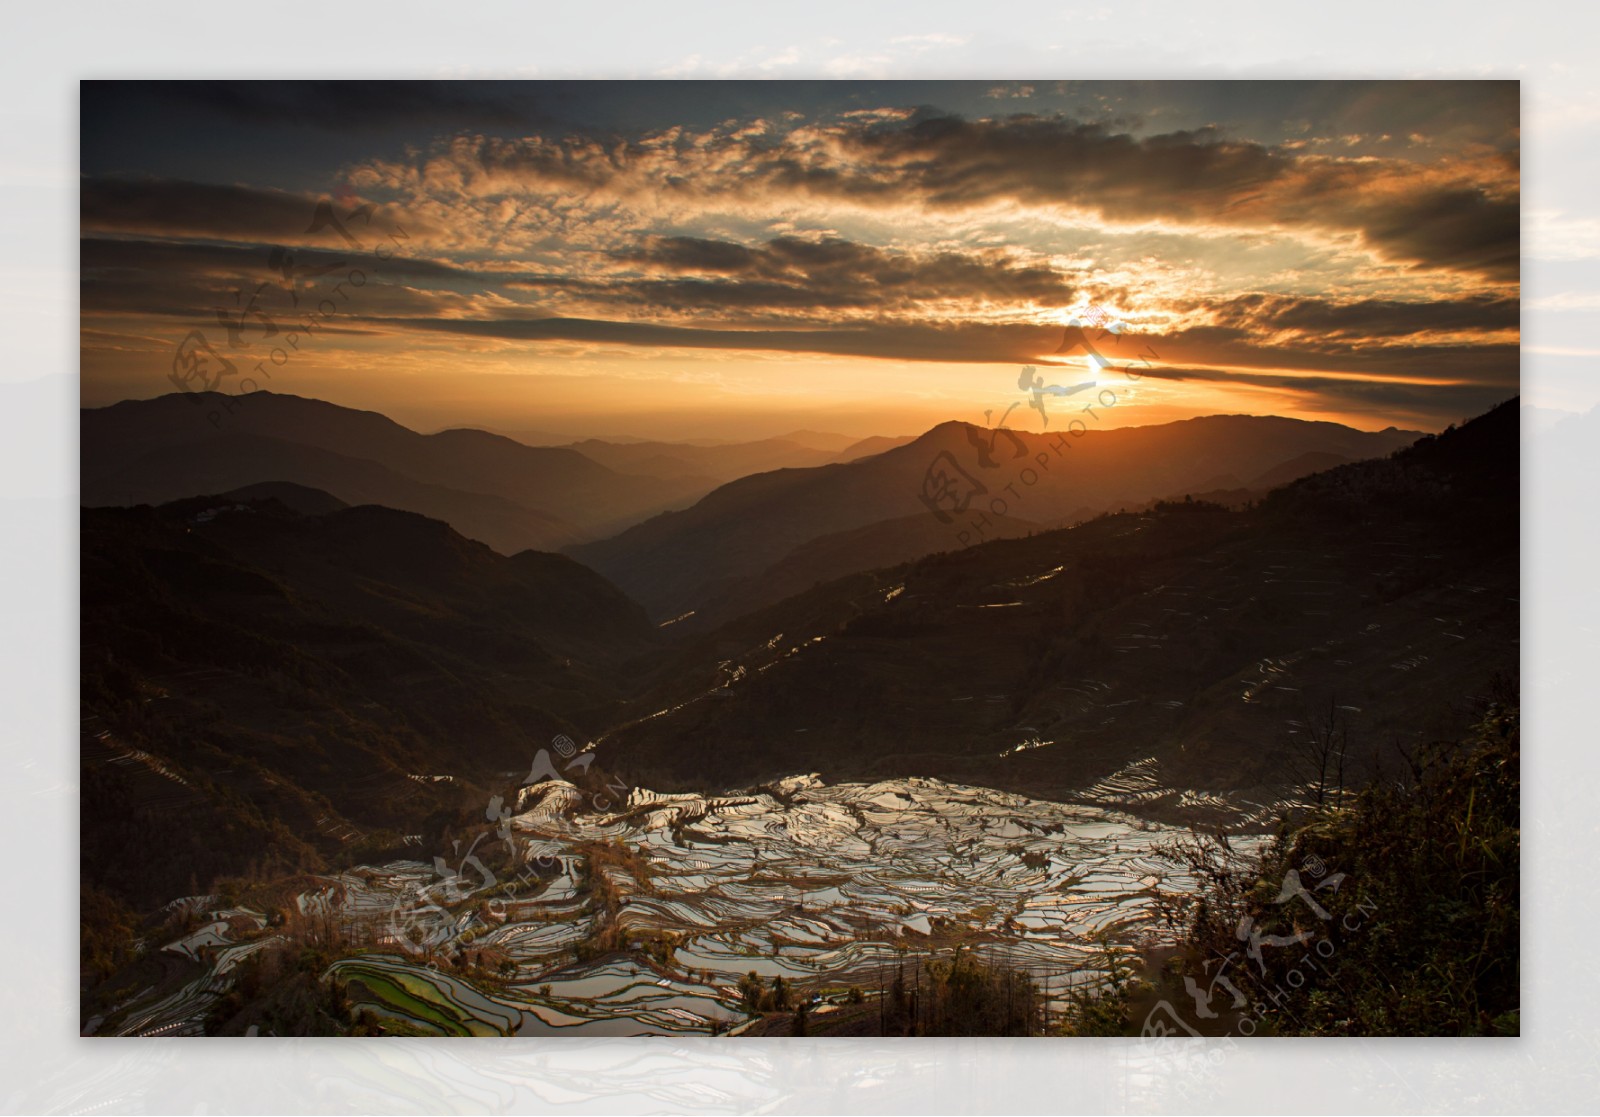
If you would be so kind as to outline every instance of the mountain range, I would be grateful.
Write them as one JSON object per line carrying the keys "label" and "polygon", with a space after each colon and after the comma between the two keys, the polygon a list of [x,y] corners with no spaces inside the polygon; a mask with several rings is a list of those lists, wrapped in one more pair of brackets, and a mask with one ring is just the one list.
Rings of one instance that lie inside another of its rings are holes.
{"label": "mountain range", "polygon": [[[492,506],[452,503],[460,493],[545,516],[505,495],[541,472],[586,492],[615,493],[637,479],[566,448],[534,448],[474,432],[422,436],[370,414],[279,396],[251,424],[195,437],[186,398],[84,412],[84,503],[114,495],[131,504],[84,508],[82,526],[85,877],[139,904],[185,891],[184,874],[298,870],[404,851],[407,835],[446,833],[463,797],[475,802],[559,735],[595,743],[593,767],[657,789],[733,787],[805,770],[833,778],[924,775],[1050,797],[1144,795],[1146,806],[1192,817],[1213,793],[1270,798],[1292,780],[1301,744],[1338,723],[1365,763],[1454,712],[1438,708],[1516,667],[1517,435],[1513,403],[1437,437],[1234,416],[1072,437],[1007,435],[953,423],[862,458],[750,475],[596,544],[502,552],[451,523]],[[1021,498],[982,529],[921,500],[931,459],[944,454],[993,496],[1020,482]],[[362,484],[411,498],[443,501],[438,517],[372,502]],[[322,463],[338,483],[326,488],[272,472],[281,462]],[[697,615],[663,627],[661,614],[683,602]],[[212,492],[162,501],[158,493],[198,487]],[[570,491],[550,503],[571,513]]]}
{"label": "mountain range", "polygon": [[1223,490],[1246,496],[1343,461],[1382,456],[1415,440],[1417,431],[1364,432],[1331,423],[1253,416],[1216,416],[1154,426],[1047,435],[987,429],[960,422],[943,423],[914,440],[848,463],[760,473],[721,486],[686,509],[661,514],[609,538],[567,547],[568,552],[607,576],[662,620],[704,610],[715,620],[733,615],[724,598],[744,607],[778,601],[797,586],[790,572],[805,562],[803,549],[827,537],[870,529],[874,546],[860,547],[861,565],[847,559],[821,565],[819,579],[867,569],[886,553],[904,559],[1025,532],[1037,525],[1056,526],[1171,496]]}
{"label": "mountain range", "polygon": [[1299,478],[1244,509],[1190,499],[1100,515],[1076,527],[973,546],[831,581],[728,622],[661,656],[653,688],[599,747],[602,760],[652,787],[743,786],[803,769],[833,780],[929,776],[1049,798],[1123,801],[1185,817],[1223,796],[1266,804],[1304,780],[1307,752],[1336,738],[1351,787],[1386,764],[1398,767],[1435,726],[1445,733],[1497,676],[1514,680],[1518,667],[1518,432],[1515,401],[1439,436],[1427,436],[1391,456],[1342,465]]}
{"label": "mountain range", "polygon": [[526,549],[550,550],[604,537],[662,510],[685,506],[726,482],[752,473],[854,460],[910,440],[880,437],[865,439],[808,431],[743,443],[696,444],[588,439],[565,446],[531,445],[505,435],[462,427],[423,435],[378,414],[263,390],[238,398],[211,393],[182,393],[81,411],[81,495],[86,506],[154,504],[269,482],[289,482],[324,491],[350,504],[379,504],[436,517],[507,555]]}
{"label": "mountain range", "polygon": [[82,411],[82,502],[87,505],[155,504],[270,481],[288,481],[323,490],[351,504],[376,503],[435,516],[506,554],[527,549],[553,550],[573,540],[599,537],[663,509],[693,501],[708,485],[671,478],[623,475],[571,449],[528,446],[507,437],[476,430],[450,430],[422,435],[377,414],[262,390],[234,400],[213,393],[177,394]]}

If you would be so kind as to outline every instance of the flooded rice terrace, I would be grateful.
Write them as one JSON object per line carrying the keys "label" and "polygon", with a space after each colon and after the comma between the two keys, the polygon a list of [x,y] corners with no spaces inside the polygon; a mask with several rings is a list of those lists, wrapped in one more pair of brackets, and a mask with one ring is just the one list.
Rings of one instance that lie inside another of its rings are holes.
{"label": "flooded rice terrace", "polygon": [[[837,998],[854,985],[870,993],[893,979],[896,966],[966,941],[981,956],[1029,971],[1057,1011],[1070,988],[1099,979],[1108,947],[1127,950],[1170,935],[1160,912],[1160,896],[1194,887],[1179,867],[1155,851],[1183,831],[1105,807],[1063,804],[924,778],[829,786],[809,776],[789,778],[767,791],[713,798],[634,791],[625,807],[609,813],[574,812],[582,793],[560,780],[526,788],[488,841],[510,841],[527,871],[520,882],[496,878],[471,848],[426,861],[397,861],[325,877],[294,901],[303,917],[336,921],[375,947],[329,967],[351,1006],[418,1033],[622,1035],[733,1032],[748,1021],[738,981],[749,972]],[[137,996],[107,1018],[103,1031],[121,1034],[197,1034],[211,1001],[226,991],[239,961],[281,937],[260,911],[207,911],[214,899],[181,900],[210,921],[159,949],[196,960],[206,971],[177,992],[143,1004]],[[1137,800],[1137,779],[1121,798]],[[593,948],[603,930],[605,953]]]}

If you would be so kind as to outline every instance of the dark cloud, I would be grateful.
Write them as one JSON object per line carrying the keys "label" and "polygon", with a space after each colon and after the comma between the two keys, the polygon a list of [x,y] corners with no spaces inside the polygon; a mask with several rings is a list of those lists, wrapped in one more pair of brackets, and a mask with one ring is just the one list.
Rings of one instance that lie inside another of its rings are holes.
{"label": "dark cloud", "polygon": [[1033,204],[1069,202],[1090,205],[1115,218],[1141,218],[1159,214],[1193,220],[1209,216],[1286,174],[1295,161],[1257,144],[1227,140],[1212,128],[1138,138],[1097,123],[1079,123],[1065,118],[1015,115],[994,120],[967,120],[951,116],[931,117],[900,124],[871,124],[843,137],[870,167],[893,168],[933,205],[964,205],[1004,196]]}
{"label": "dark cloud", "polygon": [[658,238],[618,258],[647,270],[695,277],[678,279],[633,281],[616,286],[629,300],[672,309],[709,307],[872,309],[886,313],[910,309],[937,300],[1036,302],[1065,308],[1075,296],[1075,286],[1066,276],[1050,268],[1015,265],[1002,254],[944,252],[919,254],[882,249],[834,237],[815,239],[782,236],[754,248],[728,242],[685,237]]}
{"label": "dark cloud", "polygon": [[[1076,295],[1070,278],[1049,268],[1020,266],[1001,252],[912,254],[834,238],[778,237],[757,245],[682,236],[653,238],[629,250],[595,258],[603,265],[560,275],[472,269],[397,252],[384,262],[364,260],[371,279],[344,319],[369,319],[374,329],[433,330],[532,342],[558,340],[655,347],[760,350],[944,362],[1053,363],[1061,327],[942,322],[941,306],[1038,304],[1066,308]],[[1431,334],[1480,332],[1516,328],[1517,302],[1489,295],[1410,303],[1393,300],[1337,300],[1254,293],[1207,305],[1214,323],[1151,341],[1169,363],[1250,368],[1287,368],[1469,379],[1495,384],[1515,375],[1517,347],[1504,344],[1423,344]],[[259,290],[270,314],[290,316],[321,298],[308,287],[363,263],[349,252],[299,248],[277,260],[265,245],[93,237],[81,242],[84,313],[147,314],[190,319],[229,313]],[[475,296],[538,291],[539,303],[487,318]],[[1130,359],[1143,341],[1129,337],[1103,345],[1112,360]],[[614,320],[643,311],[655,324]],[[693,327],[669,324],[693,315]]]}
{"label": "dark cloud", "polygon": [[[595,278],[514,271],[465,268],[395,252],[379,266],[364,252],[293,248],[291,267],[304,274],[358,262],[389,277],[464,290],[523,289],[568,294],[610,304],[671,312],[869,310],[886,313],[938,299],[1036,300],[1065,307],[1075,292],[1064,276],[1046,268],[1016,266],[1000,257],[942,253],[923,256],[883,250],[838,239],[778,238],[754,249],[726,241],[663,237],[613,257],[635,273]],[[81,241],[81,265],[90,280],[136,271],[160,273],[165,279],[184,274],[236,277],[283,277],[265,245],[93,237]]]}
{"label": "dark cloud", "polygon": [[1423,423],[1438,415],[1457,414],[1463,418],[1480,414],[1518,393],[1516,380],[1488,383],[1416,383],[1391,379],[1357,379],[1323,376],[1295,376],[1204,368],[1167,368],[1149,368],[1143,375],[1153,381],[1224,383],[1273,390],[1314,399],[1319,406],[1352,415],[1368,415],[1392,421],[1405,415]]}
{"label": "dark cloud", "polygon": [[[251,308],[251,320],[279,321],[285,328],[308,317],[324,298],[337,298],[341,320],[356,314],[416,314],[440,311],[486,285],[482,277],[467,270],[394,252],[386,261],[367,253],[293,249],[279,256],[268,246],[94,238],[80,241],[80,305],[84,314],[137,314],[206,319],[215,324],[217,313],[238,318],[243,308]],[[332,290],[342,283],[344,294]]]}
{"label": "dark cloud", "polygon": [[[1417,344],[1376,334],[1350,333],[1342,339],[1315,337],[1284,342],[1244,328],[1205,326],[1166,335],[1149,342],[1159,349],[1161,361],[1177,365],[1207,365],[1249,369],[1292,369],[1465,380],[1494,383],[1514,383],[1519,365],[1519,347],[1514,343]],[[1108,348],[1105,355],[1114,359],[1121,355],[1115,348]]]}
{"label": "dark cloud", "polygon": [[177,236],[208,236],[231,240],[273,242],[303,236],[315,213],[316,200],[290,193],[239,186],[165,180],[97,177],[84,179],[81,184],[80,223],[82,230]]}
{"label": "dark cloud", "polygon": [[[639,347],[764,351],[920,361],[1051,365],[1063,338],[1063,327],[922,321],[873,322],[839,328],[705,328],[598,319],[557,317],[491,318],[438,317],[369,319],[373,325],[528,342],[567,341]],[[1292,384],[1297,378],[1269,370],[1294,369],[1383,378],[1424,378],[1492,385],[1515,385],[1519,356],[1516,345],[1382,346],[1360,342],[1336,350],[1284,349],[1254,342],[1236,330],[1208,328],[1156,337],[1101,338],[1099,349],[1113,365],[1143,367],[1141,360],[1187,366],[1162,374],[1171,379],[1206,377],[1221,381]],[[1198,362],[1213,362],[1234,371],[1206,373]]]}
{"label": "dark cloud", "polygon": [[1390,339],[1443,331],[1459,332],[1513,330],[1520,326],[1519,300],[1489,294],[1429,302],[1368,299],[1341,302],[1298,296],[1263,294],[1248,294],[1222,302],[1205,304],[1221,325],[1246,333],[1266,334],[1281,331],[1299,331],[1307,335],[1304,343],[1311,346],[1327,344],[1343,346],[1355,339]]}
{"label": "dark cloud", "polygon": [[[1410,166],[1390,160],[1349,161],[1297,154],[1251,142],[1230,140],[1212,128],[1142,138],[1060,118],[1019,115],[997,120],[925,119],[898,125],[872,125],[844,137],[869,168],[892,167],[891,174],[867,173],[864,193],[877,194],[890,185],[911,185],[932,205],[954,206],[1006,196],[1031,205],[1067,204],[1095,209],[1111,219],[1246,224],[1257,222],[1355,231],[1384,256],[1440,268],[1481,272],[1506,280],[1516,277],[1520,235],[1519,201],[1474,185],[1437,185]],[[790,181],[809,190],[850,192],[864,176],[803,175]]]}
{"label": "dark cloud", "polygon": [[[86,275],[142,272],[157,273],[166,277],[213,274],[242,281],[251,277],[285,279],[286,267],[291,275],[346,274],[352,266],[371,272],[381,271],[384,275],[460,285],[486,285],[521,277],[512,272],[480,272],[425,258],[407,255],[382,242],[389,255],[380,261],[369,251],[304,248],[283,249],[268,243],[234,244],[187,241],[159,241],[135,238],[86,237],[80,240],[80,267]],[[274,256],[275,251],[286,251],[287,256]]]}
{"label": "dark cloud", "polygon": [[601,195],[618,179],[642,173],[664,196],[801,195],[880,206],[911,205],[965,210],[1007,200],[1032,209],[1084,209],[1121,223],[1150,221],[1358,235],[1369,249],[1392,261],[1516,280],[1520,218],[1516,170],[1500,152],[1439,167],[1396,158],[1338,157],[1235,139],[1212,127],[1141,136],[1052,114],[973,119],[921,111],[905,117],[853,119],[780,133],[727,129],[692,134],[682,131],[607,145],[581,136],[516,140],[457,135],[438,155],[450,164],[451,182],[465,180],[503,191],[516,182]]}
{"label": "dark cloud", "polygon": [[1491,198],[1479,191],[1460,188],[1439,188],[1356,208],[1363,235],[1390,257],[1459,271],[1478,272],[1502,281],[1516,281],[1520,274],[1520,204],[1517,198]]}
{"label": "dark cloud", "polygon": [[385,324],[410,329],[523,341],[570,341],[650,347],[719,350],[756,350],[883,358],[917,361],[981,362],[1000,361],[1022,362],[1024,353],[1046,351],[1040,347],[1055,331],[1026,326],[910,324],[882,324],[836,329],[713,329],[579,318],[513,318],[501,319],[417,318],[385,320]]}
{"label": "dark cloud", "polygon": [[[236,242],[298,244],[338,244],[338,234],[327,227],[314,231],[319,204],[332,199],[282,191],[168,179],[91,176],[80,181],[80,228],[85,232],[135,234],[149,236],[208,238]],[[430,231],[425,222],[386,206],[370,219],[353,217],[346,228],[358,240],[374,240],[381,230],[401,226],[409,233]],[[359,202],[339,203],[336,212],[341,217],[351,212]]]}
{"label": "dark cloud", "polygon": [[682,236],[655,238],[648,246],[619,254],[620,258],[628,261],[649,264],[668,270],[687,272],[710,272],[730,274],[753,274],[757,271],[758,255],[751,249],[735,243]]}
{"label": "dark cloud", "polygon": [[[80,306],[85,317],[138,315],[198,321],[201,326],[215,327],[228,319],[255,333],[265,332],[267,326],[288,331],[309,322],[319,328],[330,322],[350,323],[366,315],[409,315],[438,313],[447,308],[444,298],[401,285],[369,282],[356,291],[347,284],[342,295],[316,289],[299,291],[298,302],[288,289],[261,277],[209,281],[199,276],[113,273],[85,275],[80,285]],[[323,298],[333,298],[335,306],[319,310]]]}

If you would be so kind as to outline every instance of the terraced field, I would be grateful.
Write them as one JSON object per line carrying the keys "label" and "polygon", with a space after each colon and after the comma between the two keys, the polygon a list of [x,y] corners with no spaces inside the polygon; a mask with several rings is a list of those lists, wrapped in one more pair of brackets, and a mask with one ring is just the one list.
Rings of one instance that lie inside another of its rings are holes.
{"label": "terraced field", "polygon": [[[750,972],[812,992],[881,988],[899,962],[960,942],[1030,971],[1056,1006],[1069,987],[1098,979],[1109,949],[1129,949],[1162,934],[1157,899],[1193,885],[1154,848],[1175,831],[1115,810],[1056,803],[924,778],[829,786],[805,775],[756,793],[715,797],[634,791],[625,805],[610,813],[575,811],[577,788],[556,780],[525,789],[518,810],[486,837],[510,844],[523,879],[505,881],[484,867],[481,843],[462,854],[358,868],[318,880],[294,899],[300,915],[337,920],[368,949],[332,963],[323,980],[339,984],[351,1009],[382,1020],[386,1031],[444,1035],[697,1033],[735,1031],[748,1020],[737,982]],[[101,1034],[193,1034],[241,958],[276,936],[259,911],[213,911],[196,930],[159,948],[200,971],[175,991],[145,991],[106,1016]],[[1134,805],[1150,786],[1149,772],[1137,764],[1101,790]],[[211,898],[181,900],[203,914]],[[604,932],[605,951],[585,951]]]}

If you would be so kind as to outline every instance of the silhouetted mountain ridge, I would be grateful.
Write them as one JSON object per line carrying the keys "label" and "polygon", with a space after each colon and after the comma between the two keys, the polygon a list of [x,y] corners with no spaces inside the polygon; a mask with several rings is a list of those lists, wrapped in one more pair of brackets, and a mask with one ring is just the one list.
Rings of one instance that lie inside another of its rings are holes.
{"label": "silhouetted mountain ridge", "polygon": [[1518,660],[1518,442],[1513,401],[1465,425],[1381,458],[1342,465],[1275,490],[1255,508],[1232,510],[1198,501],[1165,501],[1146,511],[1102,515],[1078,527],[978,545],[839,579],[723,625],[661,659],[652,691],[601,745],[602,760],[652,788],[739,786],[801,769],[833,779],[931,776],[1054,798],[1136,795],[1141,810],[1199,811],[1205,800],[1179,796],[1183,788],[1269,803],[1292,784],[1307,739],[1330,716],[1351,743],[1349,777],[1357,781],[1383,754],[1453,724],[1498,673],[1514,677]]}
{"label": "silhouetted mountain ridge", "polygon": [[[1048,434],[984,429],[958,420],[941,423],[913,441],[857,461],[754,475],[724,485],[686,509],[656,516],[610,539],[571,546],[566,550],[605,574],[661,618],[701,609],[736,581],[756,576],[811,540],[923,512],[946,527],[947,548],[986,538],[998,514],[1049,525],[1212,487],[1218,478],[1254,478],[1299,459],[1305,469],[1316,467],[1312,452],[1351,458],[1384,455],[1414,439],[1414,432],[1363,432],[1331,423],[1257,416],[1213,416],[1148,427]],[[931,511],[923,501],[935,471],[974,496],[966,507]]]}
{"label": "silhouetted mountain ridge", "polygon": [[320,488],[349,503],[377,501],[443,518],[503,551],[556,546],[574,539],[607,533],[704,492],[703,483],[620,474],[568,448],[531,446],[481,430],[454,429],[422,435],[381,415],[290,395],[259,391],[240,397],[181,393],[81,411],[83,504],[156,503],[263,482],[286,481]]}

